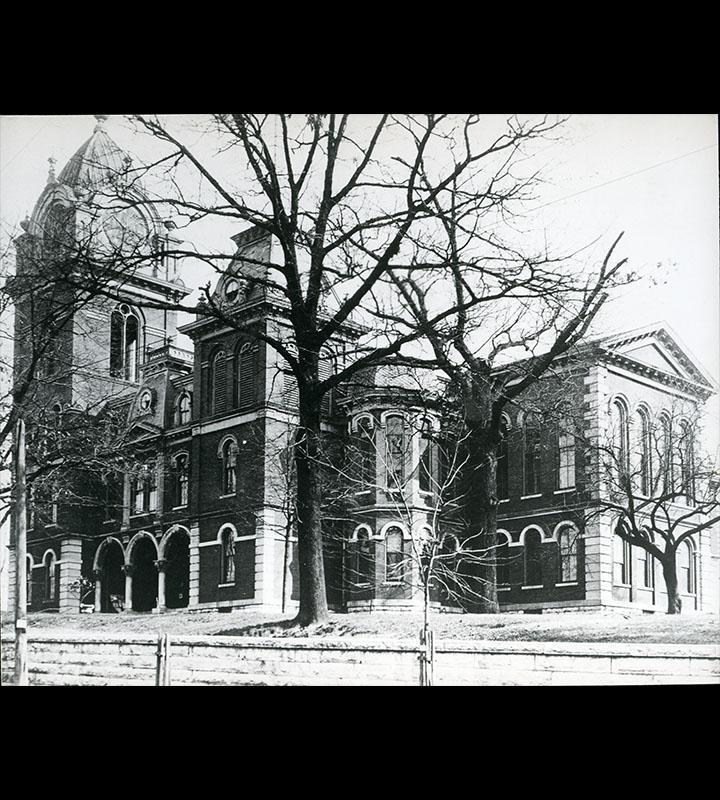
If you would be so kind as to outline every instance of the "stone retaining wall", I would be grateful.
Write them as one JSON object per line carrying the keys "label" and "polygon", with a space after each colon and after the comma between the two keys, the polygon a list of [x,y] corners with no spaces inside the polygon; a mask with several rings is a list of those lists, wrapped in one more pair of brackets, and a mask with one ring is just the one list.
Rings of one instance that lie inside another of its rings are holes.
{"label": "stone retaining wall", "polygon": [[[461,641],[449,640],[436,643],[435,685],[550,685],[658,683],[720,683],[720,645],[691,645]],[[170,639],[171,685],[419,685],[421,649],[413,642],[391,642],[366,639],[272,639],[249,637],[184,636]],[[28,651],[30,685],[155,685],[157,638],[150,636],[85,635],[36,632],[30,636]],[[12,680],[14,648],[11,636],[2,636],[2,683],[7,686]]]}

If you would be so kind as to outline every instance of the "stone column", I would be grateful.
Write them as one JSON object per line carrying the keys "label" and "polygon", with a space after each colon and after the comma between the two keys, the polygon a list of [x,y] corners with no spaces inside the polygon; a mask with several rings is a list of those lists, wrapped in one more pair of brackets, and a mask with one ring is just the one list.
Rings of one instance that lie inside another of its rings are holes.
{"label": "stone column", "polygon": [[125,598],[124,611],[128,612],[132,610],[132,590],[133,584],[132,579],[134,568],[132,564],[125,564],[123,567],[123,571],[125,575]]}
{"label": "stone column", "polygon": [[102,609],[102,586],[101,582],[102,574],[102,570],[93,570],[93,577],[95,581],[95,586],[94,609],[95,613],[100,613]]}
{"label": "stone column", "polygon": [[193,523],[190,527],[189,558],[189,596],[188,607],[198,606],[199,600],[199,528],[197,523]]}
{"label": "stone column", "polygon": [[58,565],[60,570],[59,577],[59,613],[80,613],[81,590],[72,587],[77,587],[82,573],[82,541],[78,538],[66,538],[61,541],[61,556]]}
{"label": "stone column", "polygon": [[166,610],[165,585],[167,560],[163,559],[158,559],[154,563],[158,571],[158,592],[157,607],[155,610],[160,613]]}

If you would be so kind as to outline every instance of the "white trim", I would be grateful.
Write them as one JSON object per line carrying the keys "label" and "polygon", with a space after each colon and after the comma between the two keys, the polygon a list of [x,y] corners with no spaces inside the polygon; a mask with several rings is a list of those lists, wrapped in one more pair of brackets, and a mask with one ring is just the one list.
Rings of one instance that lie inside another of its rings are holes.
{"label": "white trim", "polygon": [[525,585],[521,586],[522,591],[523,590],[529,589],[541,589],[545,588],[544,585],[540,584],[542,585]]}
{"label": "white trim", "polygon": [[510,500],[510,498],[504,498],[506,499],[502,499],[498,500],[498,504],[508,503]]}
{"label": "white trim", "polygon": [[525,536],[528,531],[534,530],[540,533],[541,537],[541,542],[548,540],[546,536],[545,532],[542,527],[536,524],[528,524],[522,531],[519,538],[519,544],[524,546],[525,542]]}
{"label": "white trim", "polygon": [[349,541],[354,542],[358,541],[358,532],[362,529],[366,530],[368,535],[368,540],[372,540],[374,538],[378,538],[373,535],[372,529],[369,524],[363,523],[359,523],[353,531],[350,537]]}
{"label": "white trim", "polygon": [[235,434],[227,434],[222,437],[218,445],[217,452],[217,457],[221,460],[223,457],[223,449],[228,441],[232,440],[239,449],[237,438]]}
{"label": "white trim", "polygon": [[348,424],[349,430],[352,433],[356,432],[358,423],[363,419],[367,419],[370,421],[372,430],[376,430],[376,421],[373,415],[369,412],[361,412],[352,418]]}
{"label": "white trim", "polygon": [[236,541],[238,536],[236,527],[231,523],[223,523],[220,527],[216,536],[217,543],[222,543],[222,534],[225,529],[230,529],[233,534],[233,541]]}
{"label": "white trim", "polygon": [[570,493],[576,491],[576,486],[574,486],[563,489],[554,490],[553,494],[556,495],[560,495]]}
{"label": "white trim", "polygon": [[[576,586],[578,585],[578,581],[565,581],[563,582],[557,582],[556,581],[555,586]],[[651,587],[645,587],[649,589]]]}
{"label": "white trim", "polygon": [[522,496],[521,495],[520,500],[532,499],[542,497],[542,493],[536,493],[538,494],[533,494]]}
{"label": "white trim", "polygon": [[224,494],[218,496],[218,499],[225,499],[230,497],[234,497],[237,495],[237,491],[232,493]]}
{"label": "white trim", "polygon": [[389,416],[401,416],[406,423],[412,419],[412,415],[408,412],[400,408],[392,408],[382,412],[380,416],[380,422],[382,427],[385,427],[387,418]]}
{"label": "white trim", "polygon": [[502,592],[500,591],[506,592],[511,590],[511,586],[497,586],[496,591],[498,592]]}
{"label": "white trim", "polygon": [[236,582],[230,582],[226,583],[221,583],[217,584],[217,588],[221,588],[234,587],[237,585]]}
{"label": "white trim", "polygon": [[412,536],[403,522],[399,521],[390,521],[384,525],[376,537],[378,539],[385,540],[387,531],[390,527],[399,527],[403,536],[403,540],[411,540]]}
{"label": "white trim", "polygon": [[[190,541],[190,532],[188,528],[180,524],[172,524],[161,538],[158,550],[159,554],[158,558],[163,560],[168,541],[173,535],[179,531],[182,531],[188,538]],[[189,540],[188,545],[189,547]]]}
{"label": "white trim", "polygon": [[109,542],[114,541],[120,546],[123,556],[123,563],[127,563],[125,555],[125,548],[120,540],[114,536],[109,536],[101,541],[95,553],[93,560],[93,570],[101,569],[99,561],[99,557],[102,550],[106,549],[106,546]]}
{"label": "white trim", "polygon": [[512,544],[512,538],[510,533],[505,529],[497,528],[496,531],[496,535],[504,535],[508,544]]}
{"label": "white trim", "polygon": [[571,527],[574,531],[576,535],[575,540],[576,541],[582,537],[578,528],[576,524],[569,520],[563,520],[556,525],[553,530],[552,535],[552,539],[558,542],[557,536],[559,529],[563,527]]}

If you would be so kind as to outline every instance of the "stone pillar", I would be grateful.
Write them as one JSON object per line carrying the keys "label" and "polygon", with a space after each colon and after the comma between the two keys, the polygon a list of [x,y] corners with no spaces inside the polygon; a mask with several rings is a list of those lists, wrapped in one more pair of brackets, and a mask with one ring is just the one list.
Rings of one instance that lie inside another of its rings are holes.
{"label": "stone pillar", "polygon": [[189,592],[188,607],[198,606],[199,601],[199,563],[200,559],[199,552],[199,528],[197,523],[193,523],[189,530],[190,534],[189,551]]}
{"label": "stone pillar", "polygon": [[82,590],[78,588],[82,572],[82,540],[78,538],[66,538],[61,541],[61,556],[58,565],[60,570],[59,577],[59,613],[80,613],[80,607]]}
{"label": "stone pillar", "polygon": [[101,581],[102,577],[102,571],[98,569],[99,570],[93,570],[93,576],[95,583],[94,610],[95,613],[100,613],[102,609],[102,585]]}
{"label": "stone pillar", "polygon": [[158,571],[158,595],[156,612],[160,613],[166,610],[165,585],[167,560],[163,559],[158,559],[154,563]]}
{"label": "stone pillar", "polygon": [[132,590],[133,584],[132,579],[134,568],[132,564],[125,564],[123,567],[123,571],[125,575],[125,598],[124,611],[128,612],[132,610]]}

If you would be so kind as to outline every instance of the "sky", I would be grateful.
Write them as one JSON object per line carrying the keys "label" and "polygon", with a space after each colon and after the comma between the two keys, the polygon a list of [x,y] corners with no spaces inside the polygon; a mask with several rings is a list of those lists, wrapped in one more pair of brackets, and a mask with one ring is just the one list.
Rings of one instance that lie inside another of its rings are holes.
{"label": "sky", "polygon": [[[544,237],[556,248],[568,250],[595,242],[586,252],[587,259],[598,261],[619,232],[625,232],[617,255],[628,257],[630,266],[645,277],[626,289],[603,310],[599,325],[603,331],[628,330],[664,320],[716,382],[720,382],[720,259],[718,249],[718,129],[715,115],[604,115],[572,115],[563,127],[562,139],[541,146],[537,158],[543,166],[544,183],[528,210],[529,234]],[[0,116],[0,220],[4,234],[13,229],[32,209],[47,180],[49,156],[56,157],[58,173],[78,147],[91,135],[96,122],[92,115],[70,116],[5,116]],[[145,159],[150,152],[123,117],[111,117],[106,124],[107,133],[123,148]],[[175,119],[186,126],[190,141],[204,145],[199,129],[196,137],[193,118]],[[717,431],[720,404],[716,396],[710,403],[711,427]],[[195,287],[212,275],[184,274],[185,283]],[[227,229],[221,236],[228,237],[237,231]]]}

